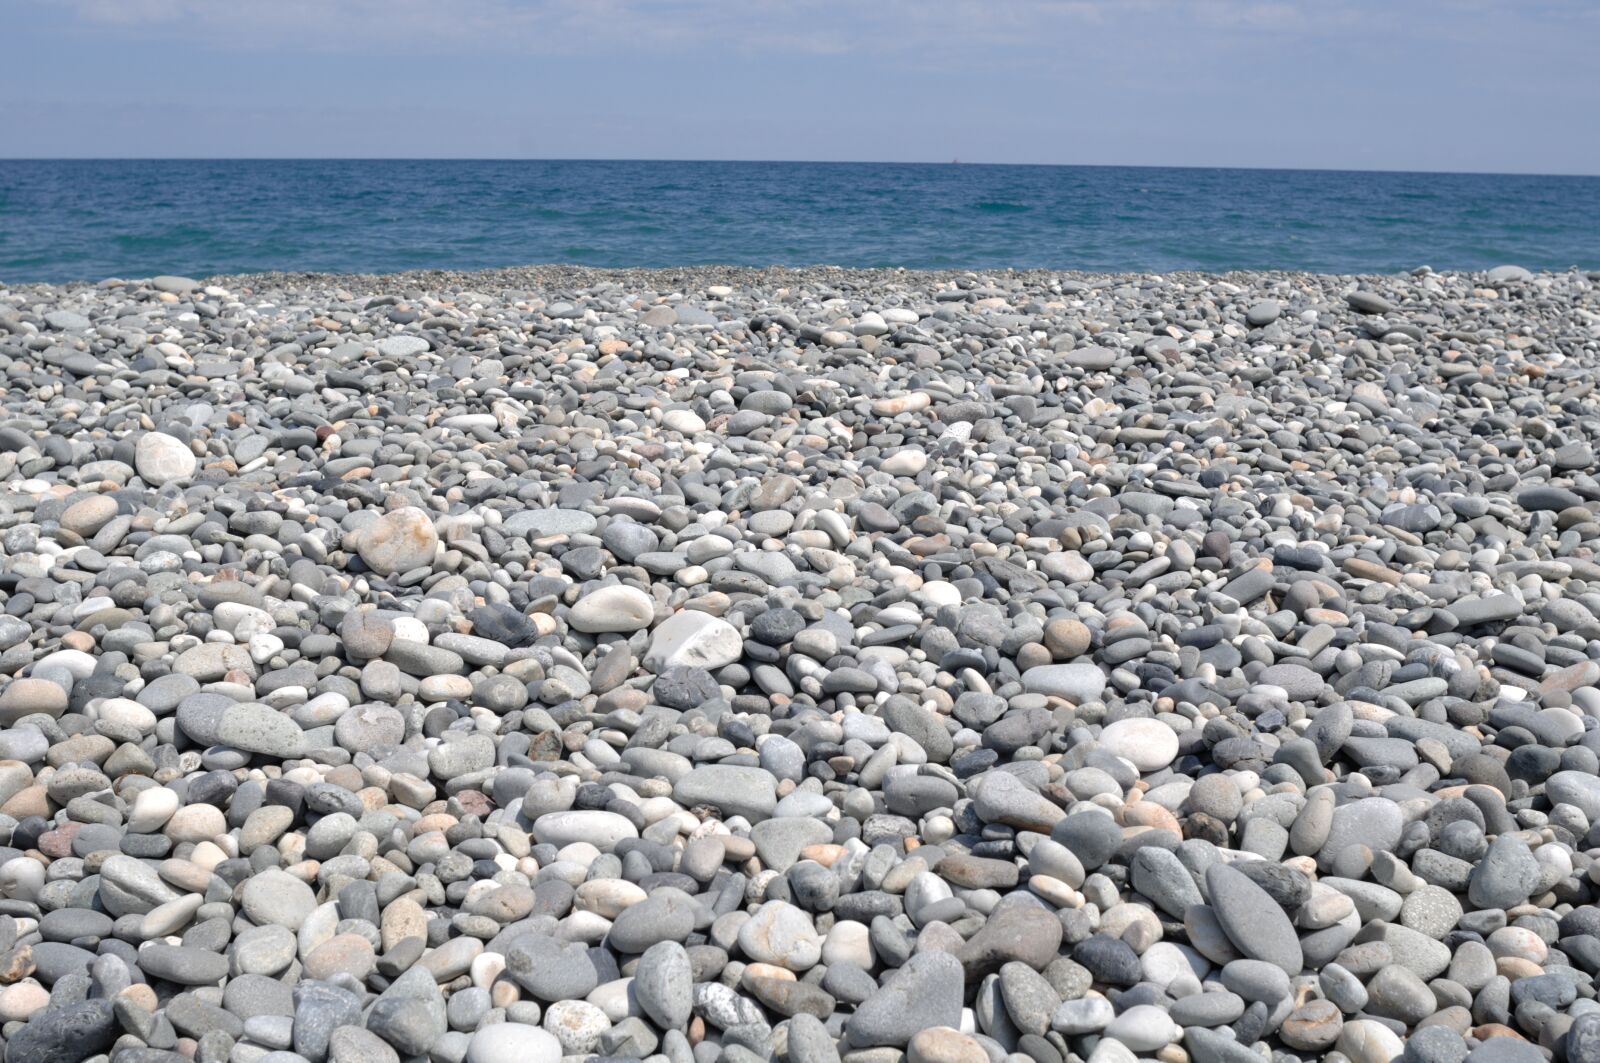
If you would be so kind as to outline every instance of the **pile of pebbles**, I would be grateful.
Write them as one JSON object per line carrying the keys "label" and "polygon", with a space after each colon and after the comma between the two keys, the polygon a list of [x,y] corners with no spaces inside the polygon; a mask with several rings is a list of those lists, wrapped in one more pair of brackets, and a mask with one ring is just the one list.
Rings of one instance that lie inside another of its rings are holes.
{"label": "pile of pebbles", "polygon": [[1600,483],[1593,474],[1600,427],[1600,276],[1503,268],[1483,274],[1142,276],[718,270],[178,278],[0,289],[0,1025],[5,1062],[506,1063],[641,1059],[656,1063],[1239,1063],[1317,1059],[1372,1063],[1592,1063],[1600,1058]]}

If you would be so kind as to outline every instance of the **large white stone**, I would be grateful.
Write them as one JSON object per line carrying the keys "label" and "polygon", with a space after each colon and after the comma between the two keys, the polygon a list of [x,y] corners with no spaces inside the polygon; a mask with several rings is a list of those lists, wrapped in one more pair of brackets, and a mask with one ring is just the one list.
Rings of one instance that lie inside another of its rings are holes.
{"label": "large white stone", "polygon": [[594,1052],[598,1046],[600,1038],[612,1025],[602,1008],[585,1000],[562,1000],[551,1003],[545,1012],[543,1025],[560,1043],[564,1056],[585,1056]]}
{"label": "large white stone", "polygon": [[880,470],[890,475],[901,476],[916,475],[926,468],[929,460],[927,454],[918,448],[908,447],[899,450],[881,461]]}
{"label": "large white stone", "polygon": [[361,531],[357,549],[363,561],[376,572],[386,575],[404,572],[431,564],[438,546],[438,537],[428,513],[419,508],[408,506],[389,512]]}
{"label": "large white stone", "polygon": [[648,628],[654,614],[654,603],[650,596],[641,589],[623,585],[613,585],[599,588],[585,595],[568,611],[568,623],[575,630],[586,633],[628,633]]}
{"label": "large white stone", "polygon": [[1403,1053],[1405,1045],[1401,1038],[1382,1024],[1372,1020],[1352,1020],[1344,1024],[1335,1046],[1337,1050],[1355,1063],[1389,1063]]}
{"label": "large white stone", "polygon": [[133,833],[149,833],[159,830],[177,812],[181,802],[177,793],[165,787],[156,786],[142,791],[136,797],[127,822],[127,829]]}
{"label": "large white stone", "polygon": [[821,953],[822,961],[830,965],[842,962],[850,963],[869,971],[874,964],[874,952],[870,940],[869,926],[853,920],[838,920],[830,928],[823,943]]}
{"label": "large white stone", "polygon": [[197,458],[187,444],[169,435],[157,432],[149,432],[142,435],[135,447],[135,469],[145,482],[156,487],[188,479],[196,470]]}
{"label": "large white stone", "polygon": [[644,667],[656,673],[677,667],[697,667],[713,670],[737,661],[742,654],[743,640],[738,630],[725,620],[703,612],[684,610],[674,615],[654,630],[644,658]]}
{"label": "large white stone", "polygon": [[1152,718],[1127,718],[1108,725],[1102,731],[1099,742],[1100,746],[1112,754],[1127,760],[1142,772],[1152,772],[1167,767],[1178,754],[1179,740],[1175,732],[1162,721]]}
{"label": "large white stone", "polygon": [[498,1023],[482,1027],[473,1034],[467,1046],[466,1063],[560,1063],[563,1050],[561,1044],[554,1035],[537,1027],[516,1023]]}
{"label": "large white stone", "polygon": [[554,844],[557,848],[576,842],[587,842],[604,851],[612,848],[621,840],[638,837],[638,832],[631,821],[619,814],[597,810],[580,810],[547,813],[534,820],[532,833],[536,842]]}
{"label": "large white stone", "polygon": [[662,417],[663,427],[687,435],[706,430],[706,423],[699,415],[688,409],[667,410]]}
{"label": "large white stone", "polygon": [[149,282],[152,287],[160,292],[183,295],[200,288],[200,282],[192,278],[172,275],[160,275],[151,278]]}
{"label": "large white stone", "polygon": [[426,352],[431,348],[429,342],[424,337],[409,335],[397,335],[383,338],[376,343],[376,348],[379,354],[391,358],[411,358]]}
{"label": "large white stone", "polygon": [[1533,279],[1533,274],[1524,267],[1513,265],[1501,265],[1487,271],[1486,280],[1491,284],[1497,285],[1511,283],[1528,281]]}
{"label": "large white stone", "polygon": [[802,909],[783,901],[773,900],[763,905],[739,928],[738,939],[740,950],[752,961],[780,966],[796,972],[804,972],[814,966],[821,959],[822,944],[808,915]]}
{"label": "large white stone", "polygon": [[1565,770],[1551,775],[1545,785],[1545,794],[1553,804],[1562,803],[1572,805],[1580,809],[1592,824],[1600,820],[1600,778],[1585,772],[1574,770]]}
{"label": "large white stone", "polygon": [[1044,665],[1028,669],[1022,676],[1023,688],[1029,692],[1057,696],[1078,704],[1096,700],[1103,694],[1106,684],[1106,676],[1097,665],[1090,662]]}

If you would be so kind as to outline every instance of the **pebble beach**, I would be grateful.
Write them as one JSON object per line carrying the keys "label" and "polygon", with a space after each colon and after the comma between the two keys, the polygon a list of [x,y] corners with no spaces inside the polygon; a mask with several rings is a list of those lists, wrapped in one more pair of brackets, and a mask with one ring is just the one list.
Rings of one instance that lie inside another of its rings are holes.
{"label": "pebble beach", "polygon": [[1147,274],[723,268],[188,277],[0,286],[0,1024],[5,1063],[611,1063],[1597,1063],[1600,1059],[1600,403],[1600,273]]}

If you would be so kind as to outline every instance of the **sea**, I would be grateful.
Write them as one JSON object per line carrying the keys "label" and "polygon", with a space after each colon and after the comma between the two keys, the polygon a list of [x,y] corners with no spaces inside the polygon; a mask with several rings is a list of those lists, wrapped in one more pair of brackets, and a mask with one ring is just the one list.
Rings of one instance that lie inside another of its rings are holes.
{"label": "sea", "polygon": [[790,162],[365,160],[0,160],[0,285],[178,274],[199,276],[268,270],[363,273],[424,269],[462,270],[545,263],[617,267],[666,267],[704,264],[1107,271],[1256,270],[1379,273],[1418,268],[1473,270],[1509,263],[1536,269],[1600,268],[1600,177],[1245,169]]}

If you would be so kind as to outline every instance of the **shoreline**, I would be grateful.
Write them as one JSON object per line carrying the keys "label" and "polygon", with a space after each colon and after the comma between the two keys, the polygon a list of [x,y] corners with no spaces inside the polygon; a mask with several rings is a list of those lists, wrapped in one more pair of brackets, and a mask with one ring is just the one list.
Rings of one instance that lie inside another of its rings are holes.
{"label": "shoreline", "polygon": [[[1493,270],[1437,270],[1423,266],[1406,272],[1340,273],[1286,269],[1093,271],[1037,268],[959,268],[848,267],[824,264],[800,266],[758,266],[704,264],[664,267],[598,267],[564,263],[534,264],[466,270],[432,269],[350,273],[278,270],[193,276],[188,279],[216,285],[285,287],[329,285],[366,290],[386,286],[440,287],[491,284],[501,287],[580,287],[604,283],[665,284],[790,284],[829,279],[862,286],[884,283],[942,283],[979,278],[1001,278],[1019,283],[1076,282],[1099,288],[1119,283],[1157,278],[1172,282],[1245,281],[1257,283],[1264,279],[1337,280],[1351,282],[1394,280],[1420,276],[1454,279],[1485,279]],[[53,282],[17,280],[0,275],[0,290],[34,289],[89,290],[103,287],[136,285],[159,275]],[[1529,270],[1534,279],[1577,275],[1600,282],[1600,271],[1573,267],[1562,270]]]}

